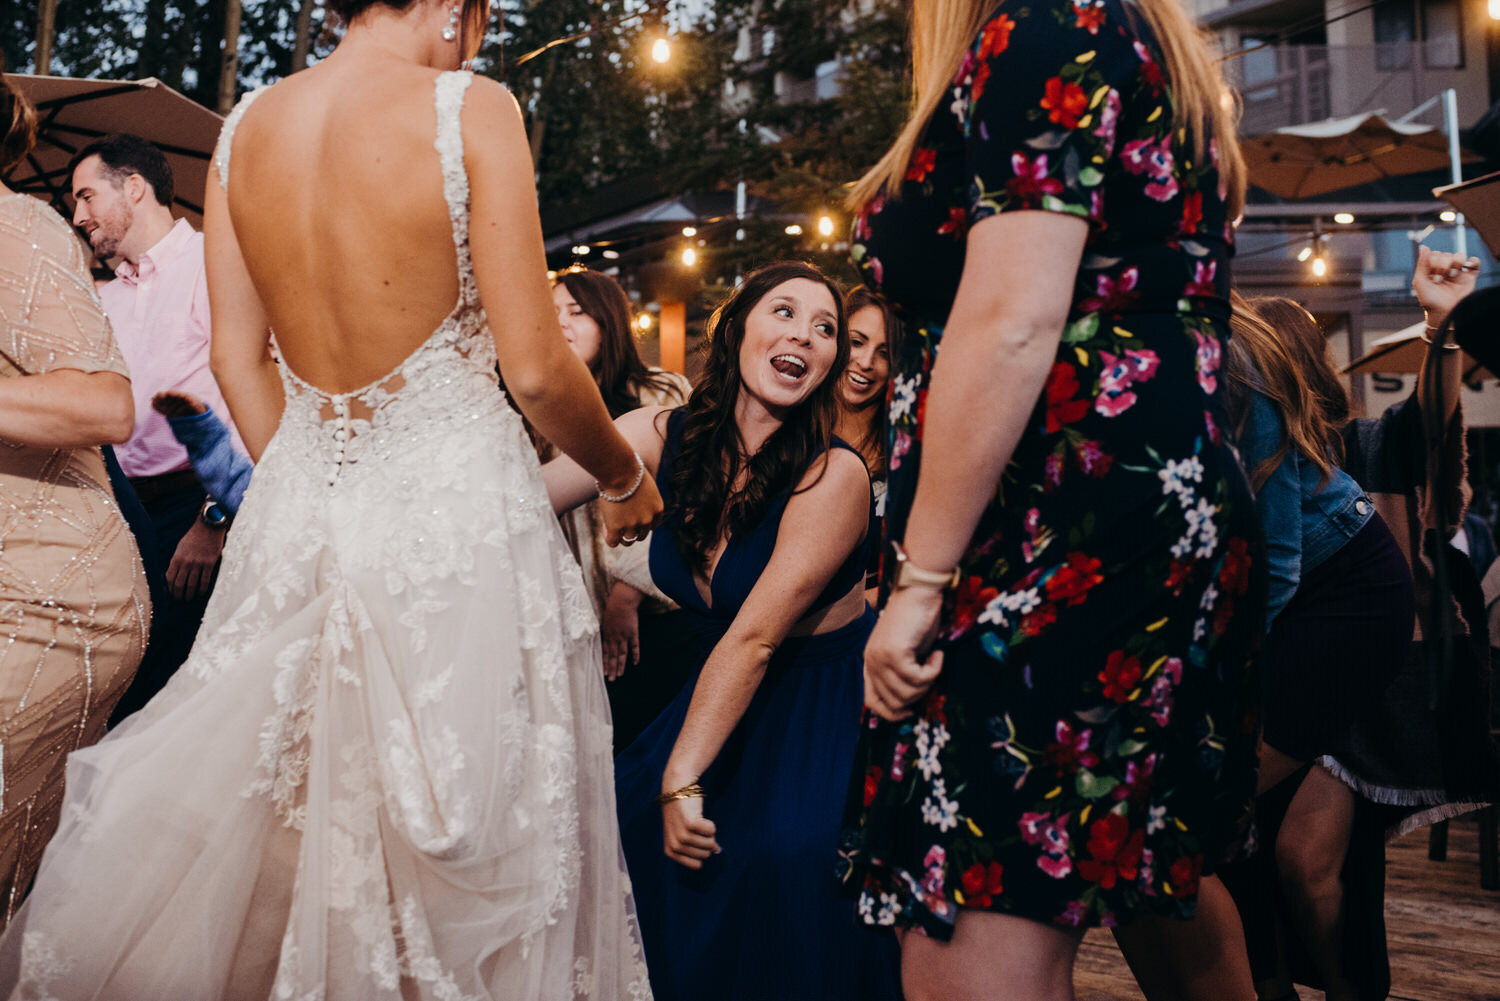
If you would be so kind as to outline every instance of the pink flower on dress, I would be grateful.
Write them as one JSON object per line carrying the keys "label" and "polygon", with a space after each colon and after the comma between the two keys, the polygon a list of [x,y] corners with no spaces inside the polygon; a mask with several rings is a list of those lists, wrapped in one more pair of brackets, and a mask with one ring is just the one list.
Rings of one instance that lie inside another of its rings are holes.
{"label": "pink flower on dress", "polygon": [[1159,365],[1159,359],[1155,352],[1149,349],[1126,349],[1125,354],[1129,360],[1134,373],[1134,381],[1146,381],[1153,377]]}
{"label": "pink flower on dress", "polygon": [[1122,151],[1122,160],[1129,173],[1146,176],[1150,179],[1145,189],[1147,196],[1160,202],[1169,201],[1177,195],[1179,189],[1175,174],[1175,158],[1170,146],[1170,136],[1165,136],[1157,140],[1145,139],[1128,142]]}
{"label": "pink flower on dress", "polygon": [[1062,480],[1064,463],[1062,456],[1056,453],[1047,455],[1044,468],[1044,493],[1060,487]]}
{"label": "pink flower on dress", "polygon": [[1107,475],[1113,464],[1113,456],[1104,451],[1100,443],[1093,440],[1084,440],[1075,444],[1075,454],[1080,466],[1086,474],[1098,478]]}
{"label": "pink flower on dress", "polygon": [[1194,278],[1184,290],[1184,295],[1195,296],[1215,296],[1217,292],[1215,284],[1216,270],[1216,261],[1197,261],[1195,267]]}
{"label": "pink flower on dress", "polygon": [[1040,154],[1033,161],[1020,151],[1012,154],[1011,164],[1015,176],[1006,182],[1006,192],[1015,203],[1014,208],[1030,208],[1040,206],[1044,196],[1060,194],[1064,187],[1060,180],[1048,176],[1048,159],[1046,154]]}
{"label": "pink flower on dress", "polygon": [[1134,371],[1128,361],[1123,361],[1111,353],[1101,351],[1099,355],[1104,367],[1100,376],[1100,391],[1093,408],[1103,416],[1112,418],[1122,414],[1137,402],[1137,395],[1130,390],[1135,378]]}
{"label": "pink flower on dress", "polygon": [[1088,905],[1078,900],[1072,900],[1067,905],[1063,913],[1054,919],[1055,923],[1061,925],[1069,927],[1077,927],[1081,925],[1087,916],[1088,910]]}
{"label": "pink flower on dress", "polygon": [[904,775],[904,768],[906,753],[909,746],[905,743],[896,743],[889,773],[889,777],[892,782],[900,782]]}
{"label": "pink flower on dress", "polygon": [[1105,98],[1101,109],[1099,122],[1093,131],[1093,135],[1101,140],[1105,148],[1112,148],[1115,140],[1117,124],[1122,107],[1122,102],[1118,92],[1111,87]]}
{"label": "pink flower on dress", "polygon": [[1195,365],[1197,379],[1204,393],[1211,394],[1217,390],[1217,380],[1216,376],[1221,364],[1221,345],[1218,339],[1199,331],[1195,331],[1197,346]]}
{"label": "pink flower on dress", "polygon": [[1078,303],[1077,310],[1084,312],[1119,312],[1140,296],[1135,290],[1139,279],[1139,268],[1131,267],[1120,273],[1117,278],[1103,273],[1096,276],[1096,295],[1085,298]]}
{"label": "pink flower on dress", "polygon": [[911,435],[903,431],[897,431],[888,468],[893,470],[900,467],[902,458],[909,452],[912,441]]}

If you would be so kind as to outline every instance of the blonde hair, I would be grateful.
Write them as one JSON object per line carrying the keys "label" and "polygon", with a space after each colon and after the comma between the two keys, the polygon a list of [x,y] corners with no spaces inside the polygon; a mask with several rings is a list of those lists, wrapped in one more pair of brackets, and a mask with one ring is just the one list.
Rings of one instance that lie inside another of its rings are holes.
{"label": "blonde hair", "polygon": [[30,101],[5,78],[3,57],[0,57],[0,129],[0,177],[7,175],[34,147],[37,129],[37,115]]}
{"label": "blonde hair", "polygon": [[[1206,156],[1209,139],[1216,139],[1219,173],[1227,189],[1230,218],[1237,216],[1243,205],[1246,171],[1237,140],[1238,103],[1215,62],[1209,40],[1194,24],[1176,0],[1135,0],[1125,8],[1139,7],[1156,39],[1173,99],[1175,129],[1192,134],[1194,156],[1201,161]],[[897,197],[911,157],[934,113],[944,101],[973,39],[1002,6],[1003,0],[913,0],[910,27],[913,68],[913,113],[883,158],[855,184],[846,204],[857,212],[880,194]]]}

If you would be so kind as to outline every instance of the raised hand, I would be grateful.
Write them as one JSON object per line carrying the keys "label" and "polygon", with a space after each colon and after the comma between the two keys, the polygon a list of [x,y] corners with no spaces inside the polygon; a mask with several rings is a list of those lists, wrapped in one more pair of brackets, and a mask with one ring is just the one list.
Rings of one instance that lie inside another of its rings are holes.
{"label": "raised hand", "polygon": [[866,706],[885,720],[894,721],[910,715],[912,705],[925,696],[941,672],[943,659],[942,651],[929,651],[937,632],[942,606],[942,592],[928,588],[913,587],[896,590],[887,602],[866,645],[864,668]]}
{"label": "raised hand", "polygon": [[1455,254],[1431,250],[1424,245],[1419,248],[1419,255],[1412,282],[1413,291],[1427,315],[1426,324],[1433,330],[1440,329],[1454,306],[1474,289],[1480,265],[1479,259],[1475,257],[1461,258]]}

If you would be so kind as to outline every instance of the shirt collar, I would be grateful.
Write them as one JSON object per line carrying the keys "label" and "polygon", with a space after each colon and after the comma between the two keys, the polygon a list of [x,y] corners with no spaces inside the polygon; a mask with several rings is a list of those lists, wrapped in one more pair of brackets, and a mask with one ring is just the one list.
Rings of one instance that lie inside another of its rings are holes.
{"label": "shirt collar", "polygon": [[162,266],[180,254],[187,246],[195,232],[186,220],[178,219],[166,235],[140,257],[139,264],[134,265],[127,260],[122,260],[114,275],[128,284],[135,285],[149,278]]}

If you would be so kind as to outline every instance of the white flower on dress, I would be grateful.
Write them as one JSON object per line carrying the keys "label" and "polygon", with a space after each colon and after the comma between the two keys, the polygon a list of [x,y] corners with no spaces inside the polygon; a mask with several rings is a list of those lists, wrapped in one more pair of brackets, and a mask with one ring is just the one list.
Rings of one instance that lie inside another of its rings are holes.
{"label": "white flower on dress", "polygon": [[939,778],[932,783],[931,793],[923,802],[921,807],[922,817],[924,822],[938,827],[940,831],[947,831],[957,826],[958,802],[946,799],[944,779]]}
{"label": "white flower on dress", "polygon": [[1163,494],[1176,494],[1184,507],[1191,505],[1196,491],[1188,484],[1201,483],[1204,469],[1201,462],[1195,455],[1183,460],[1168,460],[1164,468],[1159,471],[1158,476],[1163,482]]}
{"label": "white flower on dress", "polygon": [[941,774],[941,764],[938,758],[938,753],[949,741],[950,735],[945,726],[939,722],[935,728],[930,720],[922,719],[916,726],[914,732],[917,756],[916,767],[922,772],[924,779],[930,781],[936,776]]}
{"label": "white flower on dress", "polygon": [[889,418],[893,423],[909,414],[917,399],[917,389],[921,378],[920,374],[909,379],[898,374],[893,381],[892,392],[892,399],[889,410]]}

